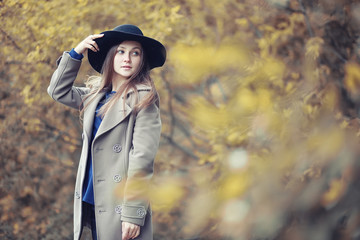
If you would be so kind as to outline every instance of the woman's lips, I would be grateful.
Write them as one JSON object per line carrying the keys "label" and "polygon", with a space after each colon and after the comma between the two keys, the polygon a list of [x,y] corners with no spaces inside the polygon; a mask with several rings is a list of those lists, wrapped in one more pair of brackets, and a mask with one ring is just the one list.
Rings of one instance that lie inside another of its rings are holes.
{"label": "woman's lips", "polygon": [[129,69],[131,69],[131,66],[122,66],[122,68]]}

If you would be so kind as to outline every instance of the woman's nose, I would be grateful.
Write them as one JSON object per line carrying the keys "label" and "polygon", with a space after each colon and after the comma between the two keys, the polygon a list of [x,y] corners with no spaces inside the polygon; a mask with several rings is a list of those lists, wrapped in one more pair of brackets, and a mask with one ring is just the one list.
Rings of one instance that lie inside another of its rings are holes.
{"label": "woman's nose", "polygon": [[131,59],[129,55],[125,55],[124,58],[124,62],[131,62]]}

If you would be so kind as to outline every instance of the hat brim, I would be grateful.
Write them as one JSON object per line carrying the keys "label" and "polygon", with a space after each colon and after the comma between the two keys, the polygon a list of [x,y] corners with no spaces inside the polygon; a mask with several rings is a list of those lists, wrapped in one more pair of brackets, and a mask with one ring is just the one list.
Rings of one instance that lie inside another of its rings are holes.
{"label": "hat brim", "polygon": [[97,72],[101,73],[102,67],[105,60],[107,54],[110,48],[126,40],[135,41],[140,42],[146,54],[150,69],[162,66],[165,62],[166,58],[166,50],[164,46],[158,41],[154,39],[145,36],[116,31],[106,31],[101,33],[105,35],[100,38],[95,39],[100,51],[96,52],[88,49],[88,59],[90,64]]}

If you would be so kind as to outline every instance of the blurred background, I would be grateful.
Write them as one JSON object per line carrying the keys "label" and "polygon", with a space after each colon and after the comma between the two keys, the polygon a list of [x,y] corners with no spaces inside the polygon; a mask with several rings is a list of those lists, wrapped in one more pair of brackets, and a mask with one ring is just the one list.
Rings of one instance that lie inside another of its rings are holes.
{"label": "blurred background", "polygon": [[[163,68],[153,70],[152,75],[160,95],[163,126],[161,144],[156,160],[153,187],[149,190],[153,211],[155,239],[178,240],[212,239],[301,240],[360,240],[360,151],[359,147],[360,85],[360,4],[357,0],[118,0],[0,0],[0,239],[71,239],[74,182],[81,146],[81,123],[78,112],[56,103],[45,92],[51,76],[56,67],[55,62],[62,52],[70,49],[88,35],[112,29],[118,25],[128,23],[138,25],[145,34],[164,43],[168,51],[168,60]],[[85,56],[76,84],[80,87],[89,76],[96,74],[90,67]]]}

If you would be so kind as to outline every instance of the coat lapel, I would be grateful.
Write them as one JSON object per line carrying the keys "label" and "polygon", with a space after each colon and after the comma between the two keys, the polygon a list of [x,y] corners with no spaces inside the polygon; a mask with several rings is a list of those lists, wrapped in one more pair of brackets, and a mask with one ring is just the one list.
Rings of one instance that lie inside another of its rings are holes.
{"label": "coat lapel", "polygon": [[87,139],[91,139],[92,129],[93,131],[93,125],[95,113],[96,108],[99,102],[103,97],[105,94],[105,92],[100,92],[95,98],[89,105],[86,109],[84,113],[84,131],[87,137]]}
{"label": "coat lapel", "polygon": [[115,103],[107,112],[104,117],[102,121],[95,137],[96,138],[104,133],[108,131],[123,121],[132,111],[131,107],[125,102],[125,104],[124,105],[124,101],[121,97],[120,100],[116,102]]}
{"label": "coat lapel", "polygon": [[[108,131],[120,123],[132,112],[132,108],[128,105],[125,98],[121,97],[119,101],[115,102],[115,103],[108,111],[105,115],[96,134],[95,139],[99,136]],[[93,126],[95,110],[99,102],[105,94],[105,92],[102,92],[92,101],[87,110],[84,114],[84,122],[88,123],[84,126],[87,136],[90,137],[91,135]],[[138,92],[144,90],[146,91],[151,90],[151,87],[142,84],[136,86]],[[130,90],[127,95],[133,93],[133,90]],[[125,100],[125,105],[124,103]]]}

